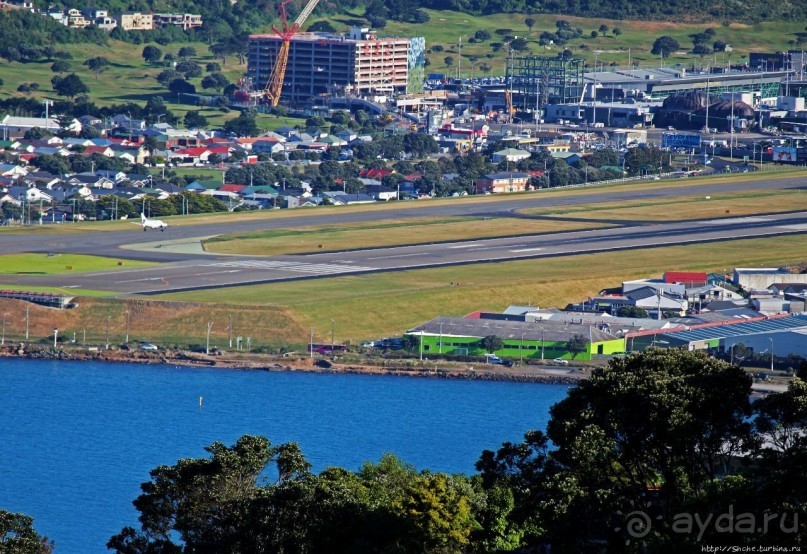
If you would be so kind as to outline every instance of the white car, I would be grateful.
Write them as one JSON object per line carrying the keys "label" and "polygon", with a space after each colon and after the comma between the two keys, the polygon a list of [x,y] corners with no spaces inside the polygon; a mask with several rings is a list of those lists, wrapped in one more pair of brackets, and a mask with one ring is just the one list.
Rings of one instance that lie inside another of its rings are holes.
{"label": "white car", "polygon": [[150,343],[141,343],[139,349],[145,351],[156,351],[160,349],[155,345]]}
{"label": "white car", "polygon": [[564,359],[560,358],[555,358],[553,361],[553,363],[560,365],[564,365],[564,366],[568,365],[568,361]]}

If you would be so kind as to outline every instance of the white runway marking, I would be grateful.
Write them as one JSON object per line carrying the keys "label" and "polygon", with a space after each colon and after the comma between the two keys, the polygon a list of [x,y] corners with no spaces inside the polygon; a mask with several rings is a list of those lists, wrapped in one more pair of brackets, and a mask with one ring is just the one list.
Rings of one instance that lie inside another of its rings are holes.
{"label": "white runway marking", "polygon": [[316,264],[296,262],[273,261],[251,260],[245,260],[243,261],[220,262],[209,265],[217,267],[233,267],[243,269],[256,269],[284,271],[320,275],[336,274],[349,272],[372,271],[377,268],[366,267],[351,265],[348,266],[335,264]]}
{"label": "white runway marking", "polygon": [[807,224],[794,224],[792,225],[780,225],[776,227],[778,228],[799,231],[807,231]]}
{"label": "white runway marking", "polygon": [[451,246],[447,248],[451,249],[459,249],[470,248],[474,247],[478,245],[478,243],[473,243],[475,244],[468,244],[456,246]]}
{"label": "white runway marking", "polygon": [[702,223],[709,225],[739,224],[754,223],[758,223],[770,221],[770,218],[764,217],[745,217],[741,218],[737,218],[717,219],[705,221]]}
{"label": "white runway marking", "polygon": [[545,248],[540,248],[536,247],[538,248],[529,248],[523,249],[511,250],[509,251],[513,253],[532,252],[543,251],[544,249]]}
{"label": "white runway marking", "polygon": [[400,258],[418,256],[426,255],[429,253],[413,253],[409,254],[393,255],[387,256],[375,257],[371,258],[367,258],[368,260],[385,259]]}

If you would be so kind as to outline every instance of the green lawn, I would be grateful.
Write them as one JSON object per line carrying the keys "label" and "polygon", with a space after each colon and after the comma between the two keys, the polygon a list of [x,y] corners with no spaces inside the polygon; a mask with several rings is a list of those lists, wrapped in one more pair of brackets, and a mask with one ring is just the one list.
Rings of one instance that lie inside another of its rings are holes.
{"label": "green lawn", "polygon": [[16,275],[21,274],[40,275],[51,275],[69,273],[78,273],[94,271],[107,271],[117,269],[124,269],[148,267],[155,264],[148,262],[134,261],[85,255],[63,254],[42,254],[28,253],[26,254],[12,254],[0,256],[0,275]]}

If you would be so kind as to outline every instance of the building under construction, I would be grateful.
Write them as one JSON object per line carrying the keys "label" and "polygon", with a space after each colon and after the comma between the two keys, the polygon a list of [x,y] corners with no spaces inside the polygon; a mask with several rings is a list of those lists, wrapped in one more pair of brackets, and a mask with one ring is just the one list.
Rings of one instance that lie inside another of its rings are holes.
{"label": "building under construction", "polygon": [[576,102],[580,101],[584,91],[583,61],[578,58],[529,56],[525,57],[511,58],[507,71],[508,82],[512,82],[513,107],[521,111],[531,111],[542,108],[548,104],[554,104]]}
{"label": "building under construction", "polygon": [[[375,32],[365,29],[354,28],[346,35],[338,35],[311,33],[298,33],[291,38],[288,59],[282,91],[282,98],[293,104],[303,103],[320,94],[341,92],[352,93],[357,95],[406,93],[412,63],[423,62],[423,40],[404,38],[378,38]],[[282,38],[276,35],[250,35],[249,40],[247,74],[256,87],[268,82],[282,44]],[[412,46],[420,50],[419,55],[413,55]]]}

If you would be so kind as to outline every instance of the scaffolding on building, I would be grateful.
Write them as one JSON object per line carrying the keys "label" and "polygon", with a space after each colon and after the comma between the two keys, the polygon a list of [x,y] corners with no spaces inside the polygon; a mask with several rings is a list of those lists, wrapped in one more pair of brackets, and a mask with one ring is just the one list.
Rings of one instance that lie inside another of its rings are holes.
{"label": "scaffolding on building", "polygon": [[548,57],[528,56],[526,57],[511,58],[507,71],[507,78],[513,93],[513,103],[519,110],[528,111],[539,109],[548,104],[579,102],[583,93],[584,85],[583,60],[579,58],[561,57]]}

